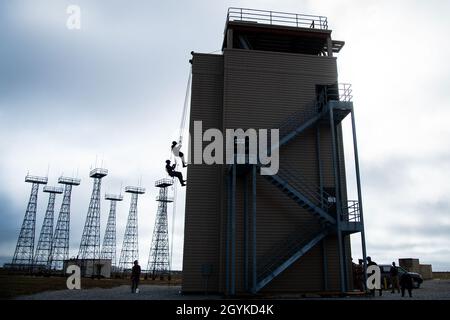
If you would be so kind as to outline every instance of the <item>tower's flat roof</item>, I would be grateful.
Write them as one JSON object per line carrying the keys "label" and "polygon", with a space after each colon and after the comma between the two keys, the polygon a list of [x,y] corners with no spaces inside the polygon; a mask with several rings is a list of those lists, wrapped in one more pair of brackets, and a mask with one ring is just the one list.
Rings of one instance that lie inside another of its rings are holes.
{"label": "tower's flat roof", "polygon": [[[286,47],[297,53],[317,54],[327,49],[327,39],[329,39],[332,31],[328,29],[328,20],[326,16],[321,16],[298,14],[240,8],[229,8],[225,25],[224,38],[222,49],[227,48],[227,32],[230,28],[238,38],[234,40],[236,45],[236,41],[240,42],[242,41],[247,42],[251,50],[285,51]],[[333,52],[338,52],[344,45],[344,41],[332,41],[332,48]],[[245,37],[240,40],[239,37]]]}
{"label": "tower's flat roof", "polygon": [[25,178],[25,182],[28,182],[42,184],[47,184],[48,180],[48,178],[47,177],[43,177],[37,176],[27,175]]}
{"label": "tower's flat roof", "polygon": [[164,178],[157,180],[155,183],[155,187],[167,187],[173,185],[173,180],[171,179],[165,178]]}
{"label": "tower's flat roof", "polygon": [[90,177],[97,178],[101,178],[107,175],[108,174],[108,170],[103,168],[96,168],[90,171]]}

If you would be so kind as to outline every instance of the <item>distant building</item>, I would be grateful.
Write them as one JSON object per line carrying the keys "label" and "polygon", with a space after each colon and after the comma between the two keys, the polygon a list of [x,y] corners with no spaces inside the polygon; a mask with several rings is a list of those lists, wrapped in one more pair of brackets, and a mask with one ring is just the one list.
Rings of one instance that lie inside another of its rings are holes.
{"label": "distant building", "polygon": [[399,261],[399,266],[411,272],[415,272],[421,274],[424,280],[428,280],[433,278],[432,265],[430,264],[420,264],[420,263],[419,259],[415,258],[400,258]]}

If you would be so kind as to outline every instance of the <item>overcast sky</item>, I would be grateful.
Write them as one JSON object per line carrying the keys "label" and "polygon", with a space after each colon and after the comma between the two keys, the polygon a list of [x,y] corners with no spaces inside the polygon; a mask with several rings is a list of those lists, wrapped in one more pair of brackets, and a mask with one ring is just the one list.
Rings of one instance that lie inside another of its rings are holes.
{"label": "overcast sky", "polygon": [[[433,265],[433,270],[450,270],[450,152],[448,145],[450,138],[450,73],[448,36],[450,21],[446,16],[450,9],[450,1],[317,1],[126,1],[74,0],[68,1],[0,0],[0,182],[0,263],[9,262],[12,256],[30,192],[30,185],[24,182],[25,174],[46,175],[49,166],[49,185],[54,185],[60,175],[78,175],[83,183],[72,191],[71,254],[76,256],[87,211],[92,185],[87,173],[96,163],[109,169],[109,175],[104,180],[102,192],[119,193],[121,185],[136,185],[141,177],[147,192],[139,201],[139,245],[141,265],[146,267],[157,206],[155,180],[164,176],[163,162],[169,154],[168,145],[176,136],[181,118],[191,51],[210,52],[220,50],[227,7],[234,6],[327,16],[334,39],[346,41],[346,45],[338,56],[339,80],[353,84],[358,133],[368,254],[376,261],[387,263],[402,257],[414,257]],[[174,248],[174,268],[181,269],[182,254],[184,194],[179,191]],[[118,256],[120,251],[131,196],[125,195],[124,201],[118,204]],[[66,8],[70,3],[81,7],[81,30],[68,30]],[[38,236],[45,211],[48,196],[40,192],[36,231]],[[352,157],[348,124],[344,126],[346,143],[347,171],[352,172]],[[110,204],[102,201],[102,239]],[[353,242],[353,258],[362,257],[356,236]],[[349,194],[355,198],[353,176],[349,174]],[[56,208],[57,215],[62,197],[58,197]]]}

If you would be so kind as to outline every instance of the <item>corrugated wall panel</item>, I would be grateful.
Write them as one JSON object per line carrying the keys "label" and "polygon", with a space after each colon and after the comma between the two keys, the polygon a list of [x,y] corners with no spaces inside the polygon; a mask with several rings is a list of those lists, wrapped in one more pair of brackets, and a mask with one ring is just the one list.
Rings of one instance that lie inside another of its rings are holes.
{"label": "corrugated wall panel", "polygon": [[[300,110],[314,108],[315,88],[316,84],[329,84],[337,81],[336,59],[332,58],[305,55],[241,50],[224,50],[224,128],[277,128],[287,117]],[[295,232],[306,237],[319,229],[319,225],[316,219],[263,178],[258,176],[257,199],[257,259],[260,264],[273,249],[282,244],[285,239]],[[322,261],[321,249],[319,245],[284,272],[263,290],[267,292],[284,291],[312,291],[323,290]],[[318,173],[315,129],[309,129],[280,150],[280,166],[288,165],[298,168],[304,177],[318,185]],[[329,256],[330,289],[338,290],[338,265],[334,259],[334,254],[337,258],[337,241],[331,236],[327,241]],[[243,248],[242,237],[242,200],[240,196],[236,198],[238,223],[238,248]],[[330,182],[330,186],[335,185],[331,162],[324,160],[323,165],[326,176],[324,180]],[[323,151],[331,156],[331,140],[325,133]],[[243,270],[243,252],[237,251],[237,270]],[[243,291],[243,275],[238,273],[237,291]],[[324,127],[325,132],[330,130]]]}
{"label": "corrugated wall panel", "polygon": [[[313,107],[316,84],[329,84],[337,81],[336,59],[327,57],[234,49],[225,51],[223,56],[193,54],[193,79],[190,123],[192,128],[193,120],[203,120],[203,130],[212,127],[221,129],[230,128],[275,128],[296,111]],[[209,281],[209,290],[223,292],[225,285],[225,252],[226,206],[225,166],[191,165],[188,169],[188,185],[186,199],[185,241],[183,271],[183,292],[204,291],[204,280],[201,276],[201,265],[207,263],[213,264],[213,273]],[[294,232],[306,236],[320,229],[316,219],[262,177],[257,176],[257,264],[262,263],[269,253]],[[267,286],[264,292],[303,291],[319,291],[324,289],[322,249],[319,244]],[[309,129],[280,150],[281,167],[287,165],[297,167],[309,181],[319,185],[316,140],[316,129]],[[238,179],[236,202],[237,245],[236,260],[237,281],[236,288],[238,292],[244,291],[244,229],[242,180]],[[325,187],[332,187],[334,183],[329,126],[321,126],[320,146]],[[335,236],[328,236],[326,242],[329,276],[329,290],[339,290],[337,240]],[[343,165],[340,172],[345,173]]]}
{"label": "corrugated wall panel", "polygon": [[[205,290],[205,279],[202,274],[202,265],[212,265],[212,273],[208,281],[208,287],[210,291],[218,291],[220,262],[220,209],[220,203],[221,167],[204,165],[189,165],[187,172],[186,208],[185,223],[183,265],[183,291],[201,292]],[[190,129],[191,136],[193,137],[193,122],[199,120],[203,121],[203,130],[210,128],[220,128],[222,123],[223,57],[218,55],[195,55],[193,59],[192,94],[191,98]]]}

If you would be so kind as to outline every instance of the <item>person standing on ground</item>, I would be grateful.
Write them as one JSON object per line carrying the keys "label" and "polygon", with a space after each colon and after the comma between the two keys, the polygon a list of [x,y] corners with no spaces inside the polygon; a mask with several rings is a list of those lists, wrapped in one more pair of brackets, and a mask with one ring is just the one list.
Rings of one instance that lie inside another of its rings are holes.
{"label": "person standing on ground", "polygon": [[395,290],[396,288],[399,294],[400,292],[399,284],[398,269],[396,265],[395,262],[392,262],[392,265],[390,269],[390,277],[392,289],[391,293],[395,293]]}
{"label": "person standing on ground", "polygon": [[132,283],[131,288],[131,292],[133,293],[137,293],[137,291],[139,283],[141,271],[141,268],[138,263],[138,260],[135,260],[132,268],[131,279]]}
{"label": "person standing on ground", "polygon": [[406,288],[408,291],[409,297],[412,297],[412,291],[413,283],[411,275],[407,272],[406,272],[401,276],[400,281],[400,285],[401,289],[402,297],[404,297],[405,291]]}

